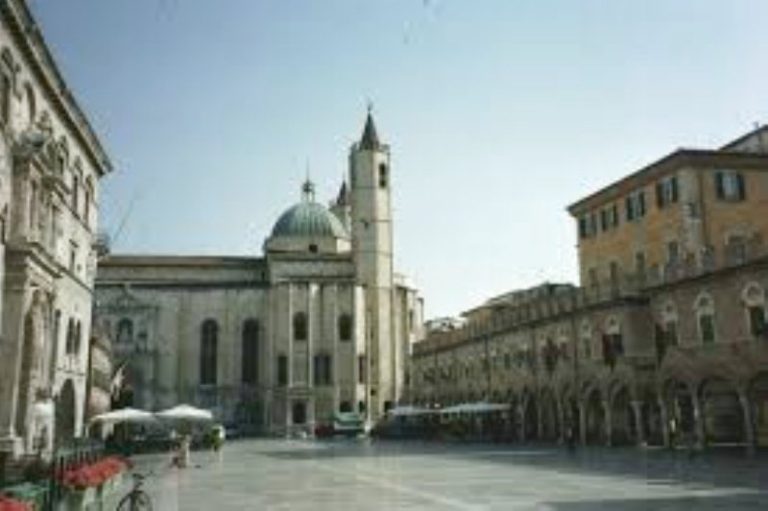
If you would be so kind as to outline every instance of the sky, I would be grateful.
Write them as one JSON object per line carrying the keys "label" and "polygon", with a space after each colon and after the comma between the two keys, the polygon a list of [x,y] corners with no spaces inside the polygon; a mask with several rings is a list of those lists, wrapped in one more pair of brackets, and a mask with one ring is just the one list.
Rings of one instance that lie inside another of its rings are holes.
{"label": "sky", "polygon": [[101,225],[113,238],[113,253],[257,255],[279,214],[299,199],[299,188],[308,167],[321,199],[331,200],[344,176],[349,148],[362,132],[367,102],[371,100],[380,137],[391,146],[396,271],[408,274],[424,296],[427,317],[458,314],[497,294],[546,281],[578,281],[575,226],[565,209],[569,204],[680,147],[716,148],[768,120],[768,3],[763,0],[579,0],[65,0],[29,0],[61,70],[113,160],[115,171],[102,181]]}

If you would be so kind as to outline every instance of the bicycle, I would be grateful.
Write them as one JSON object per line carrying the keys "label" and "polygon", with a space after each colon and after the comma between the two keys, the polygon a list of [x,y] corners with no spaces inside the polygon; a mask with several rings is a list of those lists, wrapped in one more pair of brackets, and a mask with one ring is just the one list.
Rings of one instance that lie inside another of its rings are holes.
{"label": "bicycle", "polygon": [[123,497],[118,504],[116,511],[152,511],[152,506],[150,497],[142,488],[145,477],[144,475],[137,473],[132,473],[133,482],[133,486],[130,492]]}

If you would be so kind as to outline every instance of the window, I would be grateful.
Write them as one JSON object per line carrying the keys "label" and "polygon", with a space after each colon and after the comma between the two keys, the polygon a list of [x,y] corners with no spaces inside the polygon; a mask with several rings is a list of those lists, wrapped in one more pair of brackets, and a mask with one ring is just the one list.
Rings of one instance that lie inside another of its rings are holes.
{"label": "window", "polygon": [[72,209],[75,216],[79,216],[79,193],[80,183],[79,176],[73,173],[72,188]]}
{"label": "window", "polygon": [[582,339],[582,348],[583,356],[585,360],[588,360],[592,358],[591,339],[592,338],[587,337]]}
{"label": "window", "polygon": [[579,220],[579,234],[580,238],[587,238],[593,236],[597,233],[597,217],[595,213],[591,213],[583,216]]}
{"label": "window", "polygon": [[764,307],[760,305],[753,305],[748,308],[749,323],[751,335],[754,337],[764,336],[767,332],[766,327],[766,316]]}
{"label": "window", "polygon": [[68,321],[67,326],[65,346],[65,353],[69,355],[74,351],[74,334],[75,336],[74,327],[74,323],[71,317]]}
{"label": "window", "polygon": [[646,263],[645,256],[644,252],[637,252],[635,255],[635,270],[639,278],[644,278],[646,271]]}
{"label": "window", "polygon": [[307,315],[303,312],[298,312],[294,314],[293,321],[293,336],[295,341],[306,341],[308,336],[307,321]]}
{"label": "window", "polygon": [[279,355],[277,359],[277,382],[279,386],[286,386],[288,383],[288,357],[285,355]]}
{"label": "window", "polygon": [[597,270],[594,268],[590,268],[588,271],[588,283],[590,287],[594,289],[598,287],[598,281]]}
{"label": "window", "polygon": [[347,314],[341,314],[338,319],[338,333],[340,341],[350,341],[352,338],[352,319],[351,315]]}
{"label": "window", "polygon": [[37,112],[36,109],[36,100],[34,91],[31,85],[28,82],[25,86],[25,93],[27,101],[27,109],[28,121],[30,125],[34,124]]}
{"label": "window", "polygon": [[352,408],[352,403],[349,401],[342,401],[339,406],[339,412],[342,413],[348,413],[353,411]]}
{"label": "window", "polygon": [[743,175],[741,173],[732,171],[719,171],[715,173],[715,185],[716,195],[718,199],[728,201],[740,201],[745,200],[745,184]]}
{"label": "window", "polygon": [[600,224],[601,230],[605,232],[613,228],[618,226],[619,220],[618,209],[616,204],[612,204],[612,205],[600,211]]}
{"label": "window", "polygon": [[118,321],[117,328],[116,339],[118,344],[128,344],[133,343],[134,329],[133,321],[128,318],[123,318]]}
{"label": "window", "polygon": [[709,344],[715,342],[715,334],[713,314],[709,313],[703,313],[699,315],[698,319],[700,338],[703,344]]}
{"label": "window", "polygon": [[332,360],[330,354],[319,354],[314,356],[313,366],[314,385],[328,385],[332,384]]}
{"label": "window", "polygon": [[248,319],[243,323],[242,334],[242,360],[241,358],[242,382],[245,384],[253,385],[258,383],[259,342],[259,324],[257,320],[253,319]]}
{"label": "window", "polygon": [[310,253],[317,253],[318,251],[318,245],[314,243],[313,243],[309,245],[308,249]]}
{"label": "window", "polygon": [[609,226],[608,211],[604,209],[600,211],[600,219],[601,229],[602,231],[606,231],[609,229],[610,225]]}
{"label": "window", "polygon": [[387,165],[382,162],[379,166],[379,170],[378,179],[380,188],[386,188],[388,180],[388,172]]}
{"label": "window", "polygon": [[765,337],[768,333],[768,322],[766,317],[765,300],[765,295],[763,287],[759,283],[751,282],[745,288],[742,292],[742,301],[746,309],[749,332],[754,337]]}
{"label": "window", "polygon": [[358,355],[358,383],[362,384],[366,384],[366,369],[365,365],[366,363],[366,359],[365,355]]}
{"label": "window", "polygon": [[671,241],[667,242],[667,264],[674,264],[678,263],[680,259],[679,256],[679,246],[678,241]]}
{"label": "window", "polygon": [[84,198],[84,209],[83,218],[86,226],[90,226],[91,204],[92,199],[93,201],[93,187],[90,178],[86,182]]}
{"label": "window", "polygon": [[716,341],[716,333],[714,315],[714,304],[708,293],[702,293],[697,299],[694,306],[697,318],[697,322],[699,333],[699,338],[703,344],[709,344]]}
{"label": "window", "polygon": [[203,322],[201,328],[200,372],[200,384],[205,385],[215,385],[217,382],[217,354],[218,332],[218,325],[215,320],[209,319]]}
{"label": "window", "polygon": [[644,216],[646,211],[645,202],[645,196],[644,191],[641,190],[633,193],[626,197],[625,201],[626,217],[627,221],[631,221],[636,220]]}
{"label": "window", "polygon": [[672,319],[665,321],[664,328],[664,339],[668,345],[677,346],[678,344],[677,321]]}
{"label": "window", "polygon": [[656,183],[656,200],[658,208],[661,209],[668,205],[678,201],[678,182],[676,176],[671,176]]}
{"label": "window", "polygon": [[72,349],[74,355],[78,355],[80,353],[82,344],[82,325],[80,321],[76,321],[74,330],[73,347],[73,351]]}
{"label": "window", "polygon": [[619,286],[620,272],[618,262],[612,261],[609,266],[609,275],[610,281],[612,288],[616,288]]}
{"label": "window", "polygon": [[511,358],[511,354],[509,353],[505,353],[504,356],[504,368],[508,370],[511,369],[512,365]]}
{"label": "window", "polygon": [[0,122],[6,124],[10,121],[12,86],[12,80],[9,73],[5,70],[0,72]]}

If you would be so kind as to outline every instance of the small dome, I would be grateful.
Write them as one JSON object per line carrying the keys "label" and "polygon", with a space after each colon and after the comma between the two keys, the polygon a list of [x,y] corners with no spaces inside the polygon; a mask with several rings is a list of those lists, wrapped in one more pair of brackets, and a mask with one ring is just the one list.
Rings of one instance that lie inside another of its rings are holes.
{"label": "small dome", "polygon": [[304,201],[293,206],[281,215],[273,227],[271,237],[324,237],[347,238],[348,236],[343,226],[337,217],[322,205],[314,202]]}

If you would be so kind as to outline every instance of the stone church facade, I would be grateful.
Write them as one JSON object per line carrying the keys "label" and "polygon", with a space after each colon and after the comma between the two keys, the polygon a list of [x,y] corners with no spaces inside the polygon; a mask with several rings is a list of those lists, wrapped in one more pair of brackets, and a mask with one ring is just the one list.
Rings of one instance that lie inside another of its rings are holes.
{"label": "stone church facade", "polygon": [[333,420],[334,411],[357,411],[373,421],[401,398],[410,346],[419,335],[422,318],[422,299],[393,268],[390,147],[380,142],[370,112],[361,139],[351,147],[349,175],[329,209],[315,200],[314,185],[308,181],[302,187],[301,200],[281,215],[264,244],[264,257],[222,257],[111,255],[99,262],[96,316],[102,329],[111,333],[116,367],[124,365],[128,392],[124,401],[140,408],[158,409],[185,402],[212,409],[219,419],[256,431],[283,432]]}
{"label": "stone church facade", "polygon": [[49,455],[54,445],[62,445],[83,431],[91,324],[93,286],[96,270],[96,236],[100,179],[112,169],[109,160],[60,73],[25,2],[18,0],[0,1],[0,374],[0,457],[7,461],[26,455],[41,453]]}

